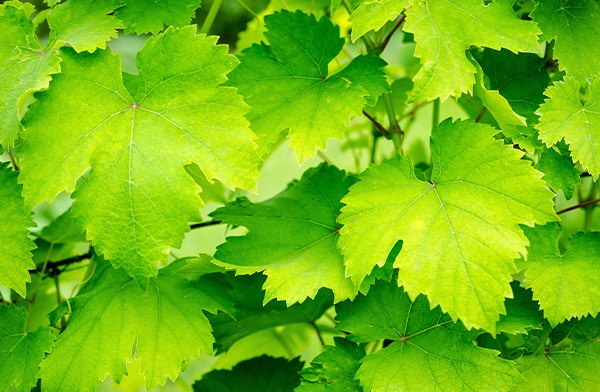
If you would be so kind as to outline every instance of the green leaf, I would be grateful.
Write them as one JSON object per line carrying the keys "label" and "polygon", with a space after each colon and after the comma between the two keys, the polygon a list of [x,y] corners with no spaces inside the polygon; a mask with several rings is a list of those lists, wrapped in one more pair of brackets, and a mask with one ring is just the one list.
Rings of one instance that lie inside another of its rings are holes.
{"label": "green leaf", "polygon": [[569,199],[573,196],[575,186],[581,183],[579,170],[575,167],[570,157],[561,154],[553,148],[545,148],[540,155],[535,167],[545,174],[543,178],[554,190],[562,189],[566,198]]}
{"label": "green leaf", "polygon": [[301,378],[301,385],[294,390],[297,392],[318,392],[322,391],[337,392],[363,392],[358,382],[354,377],[360,366],[359,362],[365,355],[365,350],[362,345],[358,345],[346,339],[340,338],[335,338],[335,346],[325,346],[323,352],[313,359],[309,368],[304,369],[300,372]]}
{"label": "green leaf", "polygon": [[145,33],[157,34],[167,26],[181,27],[189,24],[201,2],[200,0],[129,0],[126,5],[118,10],[115,15],[125,23],[125,33],[147,34]]}
{"label": "green leaf", "polygon": [[400,270],[399,281],[410,295],[426,294],[433,306],[439,305],[455,319],[460,319],[468,328],[477,327],[493,332],[500,314],[504,314],[504,297],[511,297],[511,274],[518,272],[513,260],[526,252],[527,239],[518,225],[558,220],[553,209],[553,193],[546,189],[539,173],[527,162],[520,159],[522,153],[493,139],[496,130],[486,125],[446,120],[432,130],[431,145],[433,170],[430,183],[416,179],[410,158],[398,158],[371,167],[359,176],[359,180],[342,200],[345,205],[338,221],[343,224],[339,244],[346,258],[346,272],[358,286],[376,265],[382,266],[398,240],[403,240],[403,246],[393,265]]}
{"label": "green leaf", "polygon": [[265,155],[283,130],[289,129],[290,144],[300,162],[316,154],[318,149],[324,149],[329,138],[343,138],[351,116],[358,116],[367,102],[374,103],[379,95],[390,88],[381,69],[386,63],[378,57],[366,55],[358,56],[343,69],[332,75],[328,75],[328,64],[340,53],[345,41],[339,37],[339,28],[324,16],[318,22],[315,17],[299,12],[281,11],[265,17],[266,37],[270,44],[255,45],[243,51],[240,57],[241,64],[229,75],[231,84],[237,87],[252,109],[248,115],[252,128],[259,136],[259,154]]}
{"label": "green leaf", "polygon": [[333,297],[330,291],[323,290],[313,299],[307,299],[301,304],[297,303],[289,307],[282,301],[271,301],[264,303],[264,291],[260,288],[264,283],[264,276],[256,274],[249,276],[237,276],[226,281],[232,286],[231,294],[235,308],[235,314],[231,317],[222,313],[209,317],[214,329],[217,349],[221,351],[227,351],[237,341],[256,332],[269,328],[299,323],[313,323],[321,317],[325,311],[333,305]]}
{"label": "green leaf", "polygon": [[[284,191],[269,200],[255,204],[245,199],[240,199],[212,213],[213,218],[235,226],[245,226],[249,231],[245,236],[227,237],[227,242],[218,247],[214,258],[236,268],[237,274],[247,274],[263,271],[268,277],[265,283],[265,303],[272,299],[285,300],[289,305],[315,296],[320,288],[327,287],[333,291],[336,303],[355,294],[352,282],[345,276],[343,256],[336,245],[339,237],[339,226],[336,221],[341,207],[340,200],[355,180],[333,166],[323,164],[316,168],[309,169],[298,182],[293,183]],[[303,284],[298,284],[300,278]]]}
{"label": "green leaf", "polygon": [[290,360],[283,358],[274,358],[267,356],[262,356],[244,361],[238,364],[230,370],[216,370],[202,376],[202,379],[196,382],[193,386],[193,390],[197,392],[236,392],[240,391],[249,392],[292,392],[299,383],[298,371],[302,368],[302,362],[297,358]]}
{"label": "green leaf", "polygon": [[77,54],[67,48],[61,50],[63,72],[55,77],[49,90],[39,94],[26,119],[25,140],[18,152],[22,156],[20,177],[28,207],[52,198],[62,191],[72,192],[80,179],[72,211],[97,249],[117,267],[122,266],[140,282],[156,274],[157,264],[166,262],[169,246],[179,246],[190,221],[199,221],[199,189],[184,167],[192,162],[196,162],[208,179],[217,179],[229,187],[255,188],[258,160],[254,149],[253,136],[243,116],[247,108],[233,88],[217,86],[226,79],[224,74],[236,65],[236,59],[228,54],[225,46],[215,44],[216,38],[195,34],[195,28],[169,29],[160,36],[149,39],[138,55],[139,88],[133,95],[122,84],[119,57],[107,51]]}
{"label": "green leaf", "polygon": [[600,233],[576,233],[570,240],[570,247],[562,255],[557,244],[563,230],[555,224],[533,228],[524,228],[530,242],[527,260],[518,262],[519,268],[526,268],[523,286],[533,289],[533,298],[539,302],[540,307],[544,312],[545,317],[554,325],[571,318],[589,315],[596,316],[600,310]]}
{"label": "green leaf", "polygon": [[11,386],[18,392],[29,392],[35,384],[38,376],[39,366],[45,354],[51,350],[55,338],[50,327],[41,327],[32,332],[26,331],[27,317],[27,312],[25,308],[12,305],[8,306],[0,305],[0,391],[12,390]]}
{"label": "green leaf", "polygon": [[117,8],[123,5],[122,0],[105,0],[99,1],[77,0],[70,0],[54,7],[48,12],[47,19],[50,30],[49,41],[58,46],[68,44],[78,52],[85,51],[92,52],[98,48],[106,49],[106,41],[117,37],[117,29],[123,28],[123,24],[113,15],[109,15]]}
{"label": "green leaf", "polygon": [[532,299],[533,292],[522,287],[516,282],[511,282],[514,298],[507,299],[505,303],[506,307],[506,315],[502,315],[497,325],[497,331],[513,334],[527,334],[529,330],[538,330],[543,328],[544,320],[543,313],[539,310],[539,306],[537,302]]}
{"label": "green leaf", "polygon": [[600,342],[597,334],[583,339],[579,332],[578,324],[585,324],[591,317],[579,322],[571,329],[562,342],[557,341],[532,355],[525,355],[516,360],[517,367],[522,373],[526,381],[516,386],[514,390],[523,391],[569,390],[584,391],[593,391],[597,389],[598,383],[598,374],[600,374]]}
{"label": "green leaf", "polygon": [[533,22],[520,20],[512,10],[513,0],[498,0],[485,4],[480,0],[444,0],[442,1],[424,1],[416,2],[406,12],[407,18],[404,30],[413,34],[416,44],[415,56],[421,58],[422,67],[414,78],[415,86],[411,97],[412,101],[424,99],[431,100],[438,98],[444,100],[449,96],[459,96],[463,93],[470,92],[475,81],[476,68],[467,58],[465,51],[472,46],[486,47],[494,49],[506,48],[514,52],[530,52],[543,55],[538,40],[539,31]]}
{"label": "green leaf", "polygon": [[554,55],[558,58],[559,68],[575,78],[579,83],[585,83],[587,79],[600,75],[600,71],[597,65],[600,61],[600,43],[597,38],[600,34],[600,7],[595,0],[545,0],[536,2],[536,7],[531,16],[543,33],[542,38],[547,41],[554,41]]}
{"label": "green leaf", "polygon": [[12,289],[24,298],[26,294],[26,283],[30,281],[29,269],[36,269],[30,251],[36,247],[29,237],[28,227],[35,225],[30,216],[30,212],[25,208],[21,192],[21,186],[17,184],[17,173],[13,171],[4,163],[0,163],[0,211],[0,257],[0,285]]}
{"label": "green leaf", "polygon": [[356,42],[356,40],[371,30],[377,31],[383,27],[385,23],[398,17],[409,4],[409,0],[367,0],[362,2],[352,13],[349,20],[352,24],[352,29],[351,36],[352,42]]}
{"label": "green leaf", "polygon": [[471,51],[482,69],[490,89],[497,90],[508,102],[513,111],[526,118],[529,125],[536,124],[539,118],[535,113],[544,100],[544,92],[548,85],[550,80],[544,59],[535,54],[523,53],[516,54],[504,49],[499,51],[488,49],[481,51]]}
{"label": "green leaf", "polygon": [[484,107],[491,113],[498,124],[502,129],[507,126],[514,125],[526,125],[526,119],[516,113],[510,105],[506,98],[502,96],[498,90],[491,89],[486,86],[484,73],[482,68],[477,62],[473,61],[472,63],[476,70],[476,82],[473,88],[473,95],[480,99]]}
{"label": "green leaf", "polygon": [[214,313],[218,310],[232,311],[230,302],[226,300],[222,289],[207,279],[190,282],[177,274],[160,273],[157,278],[152,278],[145,289],[140,286],[122,270],[114,270],[107,262],[100,262],[93,278],[70,303],[71,315],[66,329],[59,335],[54,349],[42,363],[41,375],[43,388],[52,391],[82,391],[95,390],[97,383],[109,375],[118,383],[126,372],[126,363],[134,357],[141,359],[141,372],[145,377],[148,390],[165,383],[168,378],[175,380],[184,364],[204,353],[212,353],[213,338],[210,325],[202,310]]}
{"label": "green leaf", "polygon": [[538,113],[541,117],[537,126],[541,139],[549,146],[558,142],[563,138],[569,146],[573,160],[580,163],[596,180],[600,174],[600,130],[600,79],[595,79],[591,84],[581,85],[573,77],[568,77],[563,81],[559,82],[547,89],[545,95],[549,98],[540,107]]}
{"label": "green leaf", "polygon": [[355,301],[338,304],[336,310],[340,322],[337,328],[350,332],[349,339],[361,342],[383,339],[393,340],[391,344],[381,350],[362,359],[361,366],[356,375],[364,389],[369,391],[414,390],[424,391],[445,390],[451,391],[462,390],[479,390],[484,384],[488,390],[507,390],[521,378],[511,362],[499,358],[496,351],[477,347],[473,342],[480,331],[468,331],[461,324],[456,324],[436,306],[432,311],[426,297],[419,295],[413,302],[406,293],[393,282],[389,283],[378,281],[365,297],[361,293]]}
{"label": "green leaf", "polygon": [[41,44],[35,34],[35,26],[29,18],[33,10],[23,4],[21,8],[17,8],[18,3],[11,2],[0,5],[0,69],[0,145],[5,149],[12,147],[21,129],[20,120],[26,108],[32,93],[47,87],[53,74],[59,71],[59,58],[52,52],[44,52]]}

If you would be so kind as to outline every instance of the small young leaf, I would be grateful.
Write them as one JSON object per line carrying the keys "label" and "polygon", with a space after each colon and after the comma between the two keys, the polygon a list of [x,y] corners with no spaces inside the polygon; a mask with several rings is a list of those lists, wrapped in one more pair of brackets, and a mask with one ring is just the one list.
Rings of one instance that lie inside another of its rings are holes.
{"label": "small young leaf", "polygon": [[335,340],[335,346],[325,346],[323,352],[313,359],[309,368],[305,368],[300,373],[301,377],[301,384],[294,392],[319,392],[323,391],[334,392],[362,392],[359,383],[354,377],[360,366],[359,361],[366,355],[364,347],[356,344],[346,339],[337,337]]}
{"label": "small young leaf", "polygon": [[[239,199],[235,202],[212,213],[211,216],[228,224],[245,226],[250,231],[245,236],[227,237],[227,242],[218,247],[215,258],[236,268],[237,273],[248,274],[263,271],[268,276],[264,287],[266,291],[265,303],[272,299],[285,300],[289,305],[315,296],[320,288],[325,287],[330,288],[334,293],[336,303],[354,295],[353,284],[345,275],[343,258],[336,245],[339,235],[339,227],[336,221],[341,205],[340,200],[354,180],[335,167],[323,164],[305,172],[301,180],[294,183],[283,192],[264,202],[255,204],[245,199]],[[297,284],[300,278],[303,284]]]}
{"label": "small young leaf", "polygon": [[23,199],[21,195],[21,186],[17,184],[17,173],[11,170],[7,164],[0,163],[0,280],[0,285],[12,289],[24,298],[26,294],[26,283],[30,281],[29,269],[36,269],[30,251],[36,247],[29,237],[28,227],[34,226],[29,211],[25,209]]}
{"label": "small young leaf", "polygon": [[574,165],[570,157],[561,154],[552,148],[545,148],[540,155],[535,167],[545,174],[543,178],[554,190],[563,190],[566,199],[570,199],[573,195],[575,186],[581,183],[580,173]]}
{"label": "small young leaf", "polygon": [[50,327],[41,327],[32,332],[26,330],[27,312],[25,308],[12,305],[6,306],[0,304],[0,390],[4,391],[11,390],[11,386],[18,392],[29,392],[35,384],[39,373],[39,365],[45,354],[51,350],[55,338]]}
{"label": "small young leaf", "polygon": [[541,117],[537,126],[541,138],[549,147],[563,139],[569,146],[573,160],[580,163],[596,180],[600,174],[600,130],[600,79],[596,79],[590,84],[580,84],[574,77],[568,77],[563,81],[559,82],[547,89],[545,95],[549,98],[540,107],[538,113]]}
{"label": "small young leaf", "polygon": [[530,15],[537,23],[543,34],[542,38],[547,41],[554,41],[554,53],[557,58],[560,69],[566,71],[567,75],[573,76],[580,83],[585,83],[588,78],[600,76],[600,70],[598,66],[600,62],[600,42],[597,38],[600,34],[600,7],[595,0],[575,0],[571,1],[557,0],[545,0],[536,2],[536,8]]}
{"label": "small young leaf", "polygon": [[558,240],[563,230],[555,224],[551,224],[532,228],[523,228],[530,242],[527,260],[522,260],[518,263],[519,267],[526,269],[523,285],[533,290],[533,298],[539,302],[540,307],[544,312],[545,317],[554,325],[574,317],[581,317],[589,314],[593,316],[597,315],[600,310],[600,233],[576,233],[570,240],[570,248],[565,252],[561,254],[558,247]]}
{"label": "small young leaf", "polygon": [[468,61],[465,51],[474,45],[496,49],[505,48],[515,52],[530,52],[542,55],[542,51],[538,41],[539,30],[533,22],[520,20],[512,9],[513,2],[509,0],[498,0],[485,4],[480,0],[450,0],[446,1],[417,1],[406,11],[407,17],[405,31],[413,33],[417,46],[414,54],[421,59],[422,67],[414,78],[415,86],[411,99],[415,101],[420,99],[431,100],[438,98],[445,99],[449,96],[459,96],[465,92],[470,92],[475,81],[476,68]]}
{"label": "small young leaf", "polygon": [[259,136],[259,152],[264,156],[283,130],[289,129],[290,144],[300,162],[316,154],[317,150],[325,148],[328,138],[343,138],[351,115],[358,116],[368,101],[374,102],[381,93],[388,91],[389,87],[381,69],[386,63],[378,57],[366,55],[359,56],[338,73],[328,76],[328,64],[340,53],[345,41],[339,37],[339,28],[326,18],[317,19],[299,11],[295,12],[283,11],[265,17],[266,37],[270,44],[255,45],[243,51],[240,57],[241,64],[229,75],[231,84],[237,87],[252,109],[248,115],[252,128]]}
{"label": "small young leaf", "polygon": [[360,368],[356,375],[364,389],[369,391],[412,390],[427,391],[432,390],[478,390],[484,384],[488,390],[506,390],[522,379],[511,362],[499,358],[495,351],[478,347],[472,342],[480,332],[476,331],[467,331],[461,324],[456,324],[437,307],[431,310],[426,297],[420,295],[414,301],[394,282],[388,283],[379,280],[366,296],[360,295],[352,302],[345,302],[335,306],[339,321],[338,329],[350,332],[349,340],[364,342],[380,339],[393,340],[391,344],[381,350],[362,359]]}
{"label": "small young leaf", "polygon": [[448,120],[433,129],[431,142],[433,169],[430,182],[419,181],[414,175],[412,164],[408,158],[397,158],[372,167],[359,176],[359,180],[342,200],[345,205],[338,221],[343,224],[339,244],[346,258],[347,273],[358,286],[376,265],[382,266],[398,239],[403,241],[402,249],[393,265],[400,269],[399,281],[410,295],[426,294],[433,305],[439,305],[455,319],[460,319],[469,328],[474,327],[493,332],[500,314],[504,313],[504,297],[511,297],[510,281],[517,270],[513,260],[526,252],[527,239],[518,225],[558,220],[553,208],[553,195],[540,179],[541,174],[520,158],[522,153],[493,139],[495,128],[470,122],[452,122]]}
{"label": "small young leaf", "polygon": [[164,384],[168,378],[175,379],[181,370],[182,365],[204,353],[212,353],[213,337],[211,333],[212,328],[202,310],[214,313],[218,310],[232,312],[231,304],[225,297],[221,288],[207,280],[190,282],[180,276],[162,273],[151,279],[145,290],[141,287],[122,270],[114,270],[107,262],[101,261],[93,278],[76,297],[70,300],[72,313],[66,329],[59,335],[54,349],[42,363],[41,375],[43,388],[52,391],[72,390],[85,391],[94,390],[98,382],[109,374],[117,383],[126,372],[126,363],[134,356],[141,359],[141,372],[145,376],[148,389]]}

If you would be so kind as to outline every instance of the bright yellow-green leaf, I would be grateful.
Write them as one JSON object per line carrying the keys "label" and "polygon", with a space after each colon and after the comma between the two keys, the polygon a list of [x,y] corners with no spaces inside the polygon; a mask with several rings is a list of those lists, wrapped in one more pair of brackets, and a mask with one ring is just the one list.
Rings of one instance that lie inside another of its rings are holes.
{"label": "bright yellow-green leaf", "polygon": [[161,271],[157,278],[151,278],[145,290],[122,270],[114,270],[108,263],[101,261],[93,278],[76,297],[69,301],[70,315],[67,328],[60,334],[52,351],[42,363],[41,376],[43,389],[50,391],[95,391],[98,381],[109,375],[118,383],[126,371],[126,363],[134,357],[141,359],[141,372],[145,376],[148,389],[164,384],[168,378],[175,379],[180,372],[183,365],[202,353],[211,354],[214,340],[211,326],[203,312],[232,311],[229,301],[225,299],[222,289],[207,280],[189,281],[167,269]]}
{"label": "bright yellow-green leaf", "polygon": [[27,331],[27,313],[26,308],[9,305],[10,306],[0,305],[0,390],[7,391],[30,392],[35,385],[39,371],[39,365],[45,354],[51,350],[55,337],[50,328],[43,326],[34,331]]}
{"label": "bright yellow-green leaf", "polygon": [[453,122],[446,120],[433,129],[431,143],[433,170],[430,183],[416,179],[410,158],[398,158],[373,166],[359,176],[359,180],[342,200],[345,205],[338,221],[343,224],[339,244],[346,258],[347,273],[358,286],[376,265],[382,266],[396,243],[402,240],[402,248],[394,263],[399,270],[399,282],[411,296],[426,294],[433,305],[439,305],[455,319],[460,319],[468,328],[475,327],[494,332],[499,315],[505,313],[504,298],[513,295],[509,284],[517,270],[513,260],[526,252],[527,239],[519,225],[557,220],[553,207],[553,194],[546,189],[540,173],[534,170],[528,162],[521,160],[522,153],[492,137],[498,131],[488,126],[468,122]]}
{"label": "bright yellow-green leaf", "polygon": [[383,27],[386,22],[390,21],[399,16],[402,12],[409,4],[409,0],[367,0],[362,2],[352,13],[350,17],[352,24],[352,30],[351,37],[354,42],[369,31],[373,30],[377,31]]}
{"label": "bright yellow-green leaf", "polygon": [[21,195],[21,186],[17,184],[17,173],[13,171],[5,164],[0,163],[0,272],[0,284],[13,290],[24,298],[26,293],[26,283],[30,281],[29,270],[35,268],[32,258],[31,250],[36,247],[29,237],[28,227],[34,226],[29,212],[25,209],[23,199]]}
{"label": "bright yellow-green leaf", "polygon": [[572,77],[567,77],[564,81],[558,82],[546,90],[545,94],[548,98],[544,104],[539,108],[538,113],[541,117],[537,127],[541,138],[549,147],[563,139],[569,146],[573,160],[580,163],[596,179],[600,174],[600,79],[596,79],[590,84],[581,85]]}
{"label": "bright yellow-green leaf", "polygon": [[15,3],[0,5],[0,145],[4,148],[11,147],[21,129],[20,120],[32,93],[47,87],[51,78],[50,75],[59,71],[59,58],[51,52],[45,52],[35,34],[35,27],[29,18],[32,10],[24,8],[17,8]]}
{"label": "bright yellow-green leaf", "polygon": [[[563,230],[554,224],[525,229],[531,244],[529,248],[527,260],[518,262],[519,267],[525,269],[524,286],[533,289],[533,298],[539,302],[539,306],[544,312],[545,317],[554,325],[573,317],[579,318],[586,315],[596,316],[600,310],[600,233],[577,233],[570,240],[570,247],[563,253],[559,252],[558,241]],[[585,287],[581,286],[582,280],[585,280]]]}
{"label": "bright yellow-green leaf", "polygon": [[543,54],[537,38],[540,32],[533,22],[520,20],[512,10],[513,0],[496,0],[486,4],[481,0],[428,0],[415,2],[406,12],[407,16],[405,30],[414,34],[416,45],[415,55],[421,59],[422,67],[414,78],[415,86],[412,96],[413,101],[422,99],[431,100],[438,98],[445,99],[450,96],[459,96],[463,93],[472,91],[472,87],[475,82],[476,69],[468,60],[465,51],[472,46],[487,47],[495,49],[505,48],[515,52],[529,52]]}
{"label": "bright yellow-green leaf", "polygon": [[166,262],[169,246],[179,246],[190,221],[198,221],[201,204],[198,187],[185,170],[186,165],[194,161],[209,180],[217,179],[230,188],[254,188],[258,174],[254,138],[244,117],[247,107],[233,88],[219,86],[238,61],[221,45],[215,45],[216,37],[196,36],[194,26],[177,30],[169,29],[162,35],[149,39],[138,55],[138,90],[129,92],[123,85],[119,57],[104,50],[78,54],[67,48],[61,50],[62,73],[56,76],[48,90],[37,96],[38,101],[31,108],[25,121],[27,129],[19,154],[22,158],[20,179],[28,207],[45,200],[51,200],[61,191],[73,192],[78,182],[73,211],[97,250],[116,266],[122,266],[140,282],[156,274],[158,263]]}
{"label": "bright yellow-green leaf", "polygon": [[167,26],[181,27],[189,24],[201,2],[200,0],[129,0],[124,7],[120,8],[117,12],[117,17],[123,21],[125,25],[125,33],[130,33],[143,34],[148,33],[157,34]]}

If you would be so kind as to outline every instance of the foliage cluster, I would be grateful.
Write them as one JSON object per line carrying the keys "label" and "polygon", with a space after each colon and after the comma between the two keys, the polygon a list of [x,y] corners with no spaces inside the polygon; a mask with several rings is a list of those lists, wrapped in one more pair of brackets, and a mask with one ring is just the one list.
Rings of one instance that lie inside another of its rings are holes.
{"label": "foliage cluster", "polygon": [[[0,314],[0,390],[78,391],[153,388],[206,391],[317,391],[596,390],[600,382],[600,222],[598,218],[600,153],[600,4],[599,0],[270,0],[260,12],[254,3],[214,0],[203,8],[200,28],[191,22],[201,5],[199,0],[46,0],[43,8],[13,0],[0,4]],[[253,11],[253,18],[230,46],[218,42],[211,27],[228,23],[227,3]]]}

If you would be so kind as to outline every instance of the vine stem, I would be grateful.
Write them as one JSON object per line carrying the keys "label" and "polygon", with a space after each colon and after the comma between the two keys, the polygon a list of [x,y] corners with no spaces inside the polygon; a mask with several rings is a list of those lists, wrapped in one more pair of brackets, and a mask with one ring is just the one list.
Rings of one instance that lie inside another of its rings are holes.
{"label": "vine stem", "polygon": [[222,3],[222,0],[213,0],[213,3],[212,3],[208,13],[204,22],[200,30],[200,33],[207,34],[210,30],[212,26]]}
{"label": "vine stem", "polygon": [[378,48],[378,53],[382,53],[386,48],[390,41],[394,33],[401,27],[404,22],[406,18],[406,14],[402,14],[398,20],[396,24],[392,29],[386,36],[381,43]]}
{"label": "vine stem", "polygon": [[190,225],[190,229],[194,229],[204,227],[222,224],[223,222],[219,220],[211,220],[213,221],[208,221],[197,223],[192,224]]}
{"label": "vine stem", "polygon": [[314,320],[310,322],[310,324],[313,328],[315,331],[321,345],[321,348],[324,348],[325,344],[325,343],[320,330],[315,321]]}
{"label": "vine stem", "polygon": [[387,93],[383,95],[384,101],[390,124],[390,133],[396,150],[399,155],[403,155],[403,149],[402,144],[404,136],[404,133],[399,124],[396,117],[395,111],[391,97],[391,93]]}
{"label": "vine stem", "polygon": [[432,127],[436,126],[439,122],[440,116],[440,99],[438,98],[434,100],[433,104],[432,123]]}
{"label": "vine stem", "polygon": [[381,123],[380,124],[377,120],[364,110],[362,112],[365,117],[372,122],[372,123],[375,127],[384,137],[389,138],[390,138],[390,134]]}
{"label": "vine stem", "polygon": [[7,152],[14,170],[17,171],[19,171],[19,166],[13,153],[12,154],[12,150],[9,149]]}
{"label": "vine stem", "polygon": [[558,216],[559,215],[574,210],[585,207],[600,203],[600,197],[599,199],[589,200],[566,208],[556,212]]}

